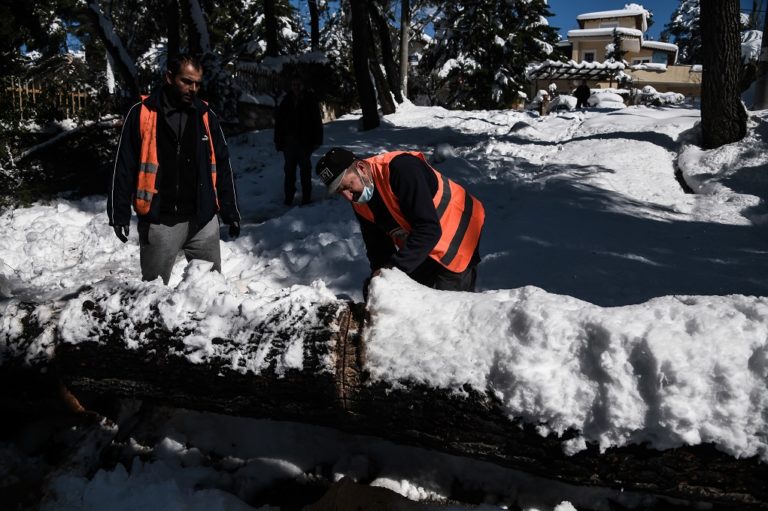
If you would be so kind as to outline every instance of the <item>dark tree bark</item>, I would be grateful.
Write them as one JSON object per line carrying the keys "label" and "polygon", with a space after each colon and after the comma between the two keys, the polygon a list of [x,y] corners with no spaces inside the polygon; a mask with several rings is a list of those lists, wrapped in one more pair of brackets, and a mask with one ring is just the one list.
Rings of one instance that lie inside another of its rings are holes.
{"label": "dark tree bark", "polygon": [[191,21],[190,7],[188,0],[180,0],[180,4],[181,18],[186,29],[186,33],[187,45],[186,52],[195,55],[201,55],[201,50],[199,42],[199,38],[194,32],[193,25]]}
{"label": "dark tree bark", "polygon": [[362,111],[362,131],[378,128],[380,122],[377,109],[376,95],[370,75],[369,66],[369,51],[370,45],[367,0],[350,0],[353,43],[353,64],[358,94]]}
{"label": "dark tree bark", "polygon": [[311,47],[312,51],[319,51],[319,13],[318,9],[317,0],[308,0],[308,4],[310,16],[310,25]]}
{"label": "dark tree bark", "polygon": [[371,20],[367,18],[368,30],[371,35],[369,39],[369,60],[370,72],[374,79],[376,87],[376,91],[378,98],[378,103],[381,109],[383,115],[388,115],[394,113],[396,108],[388,82],[379,62],[377,50],[370,21]]}
{"label": "dark tree bark", "polygon": [[181,43],[180,38],[180,10],[178,0],[166,0],[165,9],[165,16],[167,27],[168,44],[167,48],[169,56],[178,55],[180,52]]}
{"label": "dark tree bark", "polygon": [[708,35],[702,40],[702,60],[703,66],[701,114],[702,120],[703,148],[714,148],[743,139],[746,132],[747,115],[740,99],[740,86],[741,70],[740,53],[739,4],[738,0],[701,0],[701,32]]}
{"label": "dark tree bark", "polygon": [[409,55],[410,27],[410,4],[409,0],[401,0],[401,12],[400,45],[399,49],[400,59],[400,88],[403,98],[408,98],[408,93],[407,89],[408,83]]}
{"label": "dark tree bark", "polygon": [[115,67],[124,84],[133,98],[138,98],[140,94],[140,90],[138,80],[138,74],[133,60],[129,55],[122,42],[116,33],[110,20],[105,16],[96,0],[90,0],[88,3],[88,12],[95,29],[112,59]]}
{"label": "dark tree bark", "polygon": [[275,6],[275,0],[264,0],[265,27],[266,31],[266,55],[268,56],[275,57],[279,55],[278,36],[277,38],[278,27]]}
{"label": "dark tree bark", "polygon": [[180,0],[181,11],[187,28],[188,53],[199,56],[211,55],[210,37],[207,25],[202,8],[198,0]]}
{"label": "dark tree bark", "polygon": [[375,25],[378,36],[379,45],[381,56],[381,61],[384,66],[389,91],[398,103],[403,103],[403,98],[400,89],[400,83],[399,72],[394,60],[394,53],[390,37],[390,30],[389,25],[382,12],[380,3],[374,0],[369,3],[370,15],[371,21]]}

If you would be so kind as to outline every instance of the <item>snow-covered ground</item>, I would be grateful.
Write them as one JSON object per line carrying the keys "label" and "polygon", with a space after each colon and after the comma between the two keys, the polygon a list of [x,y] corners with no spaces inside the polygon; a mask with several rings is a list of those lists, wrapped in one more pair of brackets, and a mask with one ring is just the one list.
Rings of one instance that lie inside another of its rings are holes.
{"label": "snow-covered ground", "polygon": [[[543,424],[541,434],[576,429],[582,434],[563,443],[564,452],[576,453],[591,441],[603,448],[642,441],[659,448],[707,442],[736,457],[756,455],[768,462],[768,297],[768,244],[764,198],[768,193],[768,112],[752,113],[747,139],[709,152],[694,146],[699,110],[684,108],[599,109],[546,116],[514,111],[458,111],[404,105],[375,131],[358,132],[358,117],[350,114],[326,126],[324,149],[340,144],[363,156],[389,150],[422,150],[442,172],[461,183],[484,203],[487,214],[476,294],[438,292],[421,287],[396,270],[386,271],[372,283],[369,307],[373,320],[367,334],[369,370],[375,379],[417,381],[447,389],[492,389],[511,416]],[[185,321],[193,311],[207,311],[195,335],[195,360],[203,360],[209,347],[198,343],[217,335],[231,340],[256,314],[260,305],[287,300],[331,301],[348,297],[361,301],[361,285],[369,269],[352,209],[342,200],[326,197],[318,180],[311,206],[288,208],[282,205],[282,158],[273,150],[271,129],[232,137],[230,144],[244,219],[241,237],[230,241],[222,228],[223,275],[207,273],[204,265],[178,260],[169,287],[140,281],[135,222],[127,245],[119,242],[106,222],[104,197],[41,204],[0,214],[0,290],[5,318],[0,336],[12,336],[15,300],[55,300],[89,284],[97,294],[123,283],[141,291],[142,303],[173,304],[159,308],[169,325]],[[151,461],[101,471],[92,479],[61,477],[48,509],[125,509],[169,507],[173,509],[250,509],[243,501],[281,481],[346,476],[394,490],[414,500],[442,500],[457,485],[481,493],[487,505],[566,510],[580,505],[607,510],[610,500],[632,507],[644,502],[640,496],[550,483],[502,468],[316,427],[178,411],[156,422],[158,444],[135,447],[137,453],[153,448]],[[62,334],[73,336],[81,325],[60,323]],[[686,193],[676,177],[676,171],[697,194]],[[285,363],[301,366],[301,356]]]}

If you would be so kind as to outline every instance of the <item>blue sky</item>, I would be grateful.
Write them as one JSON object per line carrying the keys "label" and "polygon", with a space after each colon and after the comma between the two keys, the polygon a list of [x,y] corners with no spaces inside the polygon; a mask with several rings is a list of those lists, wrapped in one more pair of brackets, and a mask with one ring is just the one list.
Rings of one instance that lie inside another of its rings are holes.
{"label": "blue sky", "polygon": [[[581,13],[612,10],[622,9],[626,3],[636,3],[642,5],[653,13],[654,22],[647,35],[657,40],[664,27],[670,20],[671,14],[680,3],[678,0],[590,0],[586,1],[562,0],[548,0],[549,8],[555,15],[549,18],[550,25],[558,28],[561,35],[565,38],[568,30],[577,28],[576,16]],[[742,9],[748,12],[752,7],[752,0],[740,0]]]}

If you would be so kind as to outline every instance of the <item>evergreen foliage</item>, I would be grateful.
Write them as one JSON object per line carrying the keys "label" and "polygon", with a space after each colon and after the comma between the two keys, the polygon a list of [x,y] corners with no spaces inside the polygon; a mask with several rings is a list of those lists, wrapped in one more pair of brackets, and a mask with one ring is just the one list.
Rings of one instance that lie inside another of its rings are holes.
{"label": "evergreen foliage", "polygon": [[348,0],[342,0],[335,11],[331,11],[326,3],[321,5],[321,15],[324,19],[320,32],[320,49],[329,60],[331,73],[325,77],[325,81],[328,85],[325,92],[325,97],[339,103],[347,102],[356,95],[355,81],[352,64],[352,37],[350,9]]}
{"label": "evergreen foliage", "polygon": [[547,18],[552,15],[544,0],[517,1],[497,0],[480,0],[473,2],[453,2],[445,4],[442,18],[436,22],[435,42],[427,50],[419,66],[431,70],[436,88],[436,98],[439,104],[455,108],[496,108],[508,105],[523,91],[525,80],[525,67],[529,62],[551,58],[554,54],[553,46],[557,40],[556,30],[548,25]]}
{"label": "evergreen foliage", "polygon": [[606,54],[606,59],[619,62],[624,62],[624,55],[628,52],[623,49],[623,45],[621,36],[614,27],[612,38],[612,43],[608,46]]}
{"label": "evergreen foliage", "polygon": [[682,64],[700,64],[702,56],[702,40],[699,20],[700,18],[700,0],[680,0],[680,4],[672,14],[670,22],[665,25],[665,29],[662,33],[662,39],[673,43],[678,46],[678,62]]}

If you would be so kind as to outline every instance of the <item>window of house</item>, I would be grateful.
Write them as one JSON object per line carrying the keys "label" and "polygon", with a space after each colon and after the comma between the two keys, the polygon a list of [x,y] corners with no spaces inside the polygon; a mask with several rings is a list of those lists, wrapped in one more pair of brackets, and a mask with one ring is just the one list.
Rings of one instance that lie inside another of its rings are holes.
{"label": "window of house", "polygon": [[592,51],[584,51],[583,54],[583,60],[587,62],[594,62],[595,60],[596,53],[593,49]]}
{"label": "window of house", "polygon": [[600,22],[600,28],[615,28],[619,27],[619,25],[618,21],[611,21],[609,22]]}
{"label": "window of house", "polygon": [[650,57],[640,57],[638,58],[634,58],[632,61],[632,65],[636,65],[641,64],[648,63],[652,62]]}
{"label": "window of house", "polygon": [[654,51],[652,59],[652,63],[668,64],[668,56],[666,52],[658,51]]}

